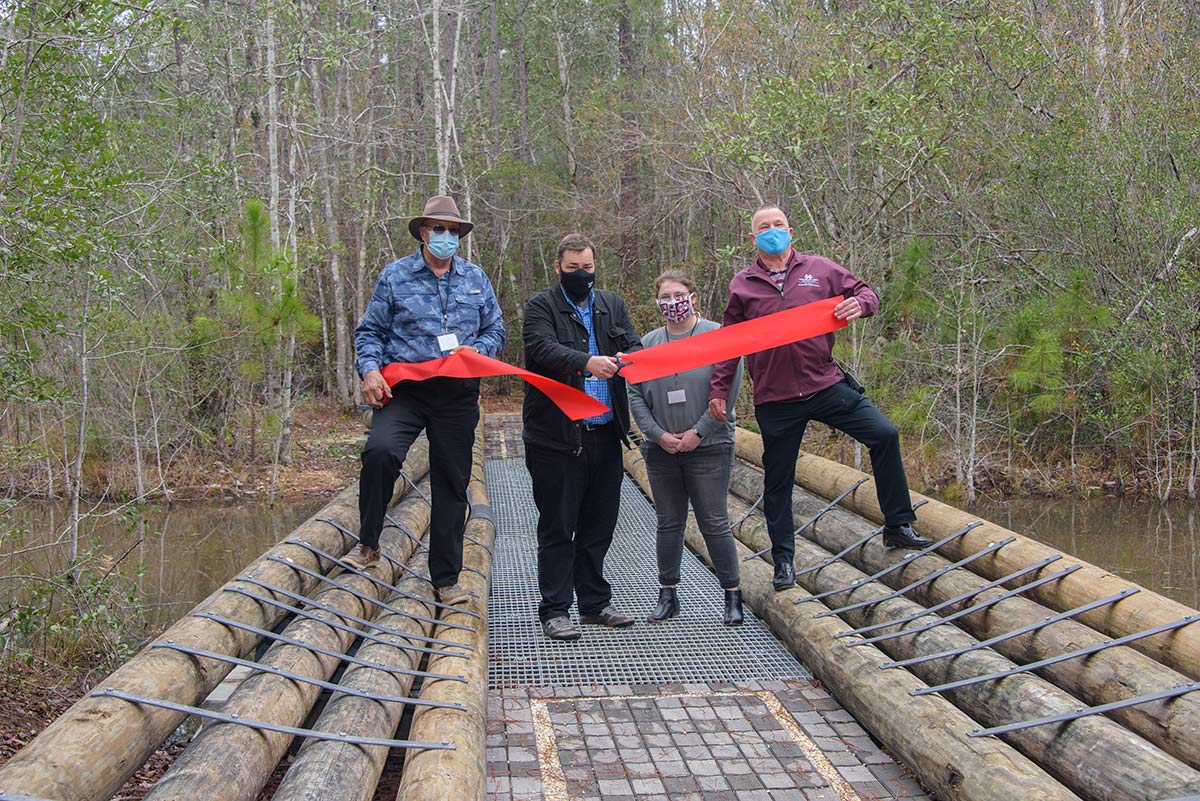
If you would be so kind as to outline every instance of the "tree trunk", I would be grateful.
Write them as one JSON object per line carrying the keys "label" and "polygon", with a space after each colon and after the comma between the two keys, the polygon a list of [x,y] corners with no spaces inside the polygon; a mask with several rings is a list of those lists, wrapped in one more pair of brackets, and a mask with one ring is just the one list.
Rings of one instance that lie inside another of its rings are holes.
{"label": "tree trunk", "polygon": [[82,474],[86,447],[86,426],[89,398],[89,375],[87,330],[90,302],[91,277],[86,277],[79,337],[80,346],[79,355],[80,376],[79,381],[80,402],[76,432],[76,449],[74,457],[70,503],[69,532],[69,559],[72,578],[76,575],[78,554],[80,503],[83,486]]}
{"label": "tree trunk", "polygon": [[272,474],[268,500],[271,507],[274,503],[280,463],[290,464],[291,429],[293,409],[292,399],[294,364],[296,348],[296,334],[293,332],[288,336],[284,354],[283,377],[281,392],[281,404],[279,429],[276,437],[273,455]]}
{"label": "tree trunk", "polygon": [[1107,84],[1109,77],[1107,30],[1108,24],[1105,0],[1091,0],[1092,46],[1093,60],[1096,68],[1094,96],[1097,102],[1099,128],[1102,132],[1108,130],[1110,117],[1108,98],[1109,90]]}
{"label": "tree trunk", "polygon": [[[517,54],[516,65],[518,84],[518,128],[517,149],[518,157],[528,165],[533,161],[531,149],[529,111],[529,86],[525,15],[527,8],[527,0],[516,0]],[[530,297],[533,283],[534,263],[534,245],[528,232],[521,231],[515,234],[520,262],[518,297]],[[517,192],[516,205],[517,210],[529,208],[529,182],[522,181]]]}
{"label": "tree trunk", "polygon": [[278,137],[279,117],[276,60],[276,45],[274,29],[274,19],[270,0],[265,0],[265,12],[264,35],[266,47],[267,91],[268,116],[267,125],[268,163],[270,188],[269,211],[271,243],[277,252],[281,245],[280,225],[279,221],[281,208],[280,195],[280,167]]}
{"label": "tree trunk", "polygon": [[529,120],[529,90],[528,61],[526,49],[526,35],[525,14],[527,7],[526,0],[516,0],[516,22],[517,34],[516,51],[517,55],[516,63],[518,86],[518,153],[521,159],[527,162],[532,160],[531,154]]}
{"label": "tree trunk", "polygon": [[[501,123],[500,47],[498,17],[499,0],[491,0],[489,15],[489,51],[486,68],[487,82],[491,100],[489,108],[490,129],[489,134],[489,154],[493,165],[499,159],[502,134]],[[494,203],[494,209],[499,207]]]}
{"label": "tree trunk", "polygon": [[[139,502],[143,500],[146,493],[143,472],[143,458],[140,440],[140,428],[138,419],[137,402],[141,388],[141,384],[145,369],[140,369],[137,380],[133,383],[130,406],[130,415],[132,430],[132,441],[135,475],[135,496]],[[144,354],[142,367],[144,368]]]}
{"label": "tree trunk", "polygon": [[562,21],[559,11],[558,0],[551,0],[550,6],[555,40],[558,72],[561,94],[561,107],[562,111],[568,176],[574,182],[576,171],[574,133],[570,97],[570,79]]}
{"label": "tree trunk", "polygon": [[366,115],[366,128],[362,137],[362,208],[357,222],[358,242],[355,277],[354,320],[361,320],[372,292],[367,264],[373,260],[369,253],[370,236],[375,209],[374,186],[376,150],[375,141],[378,117],[381,104],[379,98],[380,91],[381,27],[377,22],[378,14],[376,3],[371,3],[368,83],[365,95],[368,108]]}
{"label": "tree trunk", "polygon": [[618,7],[618,45],[621,86],[620,178],[618,218],[618,253],[620,264],[619,286],[626,291],[640,284],[640,263],[638,245],[638,164],[637,117],[634,111],[636,104],[636,55],[632,9],[629,0],[620,0]]}
{"label": "tree trunk", "polygon": [[[338,181],[329,164],[328,143],[318,143],[317,150],[328,264],[328,272],[332,294],[331,326],[333,330],[337,404],[344,409],[354,406],[349,377],[350,356],[344,319],[345,311],[344,286],[340,261],[340,234],[334,206],[334,194]],[[328,134],[323,84],[318,59],[312,57],[309,61],[310,77],[318,130]]]}
{"label": "tree trunk", "polygon": [[[1190,470],[1188,480],[1187,497],[1194,502],[1197,498],[1197,483],[1200,476],[1200,449],[1198,449],[1200,422],[1200,371],[1194,370],[1191,373],[1191,392],[1192,398],[1190,432]],[[1197,346],[1200,341],[1200,334],[1194,326],[1189,338],[1189,350],[1192,364],[1200,363],[1200,350]]]}
{"label": "tree trunk", "polygon": [[323,384],[326,394],[332,394],[331,376],[336,383],[336,371],[331,358],[329,330],[329,321],[332,316],[332,312],[328,307],[327,297],[323,280],[320,272],[318,271],[315,282],[317,287],[321,326],[322,359],[324,364],[323,379]]}
{"label": "tree trunk", "polygon": [[[428,27],[422,14],[422,30],[425,37],[433,79],[435,149],[437,165],[437,194],[448,194],[448,180],[451,158],[450,147],[454,122],[454,74],[457,67],[457,25],[452,44],[446,41],[451,29],[443,24],[443,0],[432,0],[429,10],[429,22]],[[423,13],[418,2],[418,13]]]}
{"label": "tree trunk", "polygon": [[21,140],[25,118],[25,108],[29,82],[34,70],[34,60],[39,50],[36,35],[36,30],[40,0],[32,0],[29,12],[30,21],[25,50],[21,82],[11,120],[6,120],[10,152],[0,180],[0,193],[7,188],[19,159],[21,148]]}

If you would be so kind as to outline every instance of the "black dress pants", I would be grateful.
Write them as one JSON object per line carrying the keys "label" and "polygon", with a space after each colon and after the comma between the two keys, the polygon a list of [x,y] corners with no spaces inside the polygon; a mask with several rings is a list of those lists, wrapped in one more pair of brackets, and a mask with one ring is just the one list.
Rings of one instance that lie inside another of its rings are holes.
{"label": "black dress pants", "polygon": [[531,477],[535,503],[538,510],[538,575],[541,598],[538,617],[543,621],[567,615],[573,600],[577,600],[579,615],[596,615],[611,603],[611,587],[603,574],[603,563],[612,541],[619,508],[619,496],[623,473],[621,446],[615,425],[611,424],[582,432],[582,451],[576,455],[526,443],[526,465]]}
{"label": "black dress pants", "polygon": [[806,399],[765,403],[755,406],[755,415],[761,431],[764,447],[764,512],[772,545],[772,558],[776,564],[793,561],[795,548],[792,503],[795,468],[802,439],[809,420],[816,420],[848,434],[869,448],[878,500],[886,525],[898,525],[915,522],[896,428],[866,396],[850,388],[844,380]]}
{"label": "black dress pants", "polygon": [[361,543],[377,549],[385,513],[392,499],[394,486],[410,447],[423,429],[428,433],[432,504],[428,564],[433,586],[444,587],[456,583],[462,567],[463,538],[468,508],[467,494],[476,426],[479,419],[479,380],[441,377],[418,382],[404,380],[392,387],[393,399],[372,415],[372,425],[362,457],[359,504]]}

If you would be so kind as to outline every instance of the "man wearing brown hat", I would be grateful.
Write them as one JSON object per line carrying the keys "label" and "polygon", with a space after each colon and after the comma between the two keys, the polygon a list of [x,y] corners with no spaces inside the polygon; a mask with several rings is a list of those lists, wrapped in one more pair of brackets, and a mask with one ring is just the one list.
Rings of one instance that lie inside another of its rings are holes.
{"label": "man wearing brown hat", "polygon": [[429,574],[441,603],[463,603],[469,596],[457,583],[462,566],[463,537],[468,505],[467,496],[475,428],[479,418],[479,380],[438,377],[423,381],[401,381],[390,387],[380,372],[385,364],[427,362],[467,347],[490,357],[498,356],[506,341],[502,315],[489,279],[480,267],[456,255],[460,242],[474,226],[460,215],[454,200],[447,196],[433,196],[425,204],[424,211],[409,222],[409,232],[421,244],[415,252],[385,266],[355,336],[356,368],[362,377],[364,401],[376,410],[362,460],[360,479],[360,543],[343,560],[360,570],[378,562],[380,533],[392,491],[411,444],[424,429],[428,436],[432,503],[429,552]]}

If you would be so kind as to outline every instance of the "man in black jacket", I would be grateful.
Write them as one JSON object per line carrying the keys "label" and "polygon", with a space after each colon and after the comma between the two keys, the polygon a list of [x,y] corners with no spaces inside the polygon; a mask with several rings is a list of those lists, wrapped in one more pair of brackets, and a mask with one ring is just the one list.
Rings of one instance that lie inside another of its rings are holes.
{"label": "man in black jacket", "polygon": [[581,234],[569,234],[560,242],[554,267],[560,281],[531,299],[525,307],[523,333],[526,368],[584,391],[612,409],[605,414],[574,423],[540,391],[526,384],[523,413],[526,460],[539,513],[538,532],[539,617],[545,634],[552,639],[575,640],[581,635],[567,614],[574,597],[578,602],[580,623],[619,627],[633,626],[634,620],[611,606],[611,587],[603,575],[603,561],[613,539],[623,472],[621,445],[628,447],[629,416],[625,382],[619,375],[618,357],[641,346],[623,301],[613,293],[593,288],[596,270],[593,243]]}

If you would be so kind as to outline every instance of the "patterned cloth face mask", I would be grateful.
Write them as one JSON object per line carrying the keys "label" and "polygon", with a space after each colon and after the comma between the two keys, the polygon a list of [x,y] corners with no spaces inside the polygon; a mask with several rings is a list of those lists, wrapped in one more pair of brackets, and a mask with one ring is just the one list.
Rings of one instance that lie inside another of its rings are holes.
{"label": "patterned cloth face mask", "polygon": [[686,319],[693,311],[690,295],[657,299],[657,304],[661,313],[669,322],[678,323]]}

